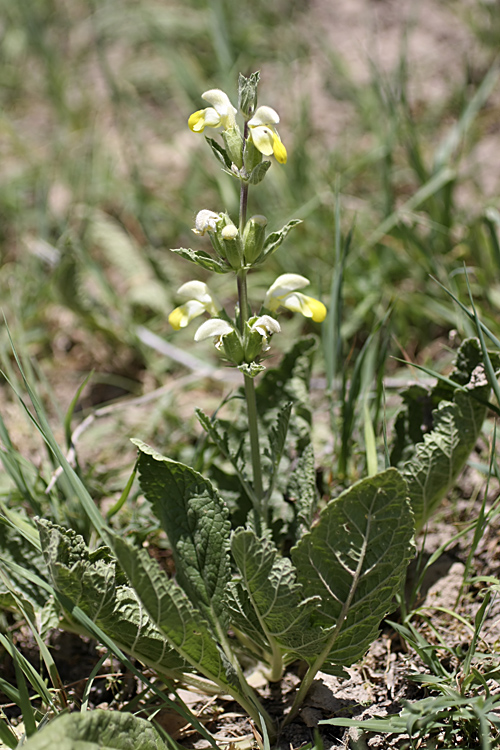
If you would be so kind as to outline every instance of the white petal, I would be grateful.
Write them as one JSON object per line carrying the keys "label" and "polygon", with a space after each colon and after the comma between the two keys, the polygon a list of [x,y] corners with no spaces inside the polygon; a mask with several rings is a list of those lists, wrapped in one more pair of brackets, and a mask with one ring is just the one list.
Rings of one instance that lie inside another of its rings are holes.
{"label": "white petal", "polygon": [[266,106],[259,106],[254,115],[248,122],[249,127],[268,125],[273,125],[278,124],[280,120],[279,116],[275,110],[270,107]]}
{"label": "white petal", "polygon": [[251,330],[258,331],[261,335],[265,337],[269,334],[279,333],[281,330],[280,326],[277,320],[272,317],[268,315],[263,315],[256,319],[251,326]]}
{"label": "white petal", "polygon": [[204,304],[210,303],[212,299],[208,288],[206,284],[200,281],[195,280],[191,280],[182,285],[177,291],[177,294],[182,298],[188,300],[196,300],[201,303]]}
{"label": "white petal", "polygon": [[195,341],[199,342],[208,338],[223,336],[233,331],[233,327],[226,321],[218,318],[212,318],[212,319],[205,321],[197,330],[194,337]]}
{"label": "white petal", "polygon": [[236,114],[237,110],[232,105],[226,93],[219,89],[212,89],[202,94],[202,98],[209,102],[221,116],[225,116],[231,113]]}
{"label": "white petal", "polygon": [[197,213],[195,220],[195,227],[193,231],[197,234],[204,235],[207,230],[216,231],[217,227],[217,223],[220,219],[220,215],[208,209],[203,209]]}
{"label": "white petal", "polygon": [[221,113],[214,108],[210,107],[204,110],[204,127],[218,128],[221,123]]}
{"label": "white petal", "polygon": [[260,152],[266,156],[271,156],[273,152],[274,139],[272,130],[268,127],[264,125],[259,125],[250,129],[251,137],[254,145]]}
{"label": "white petal", "polygon": [[268,307],[269,301],[274,298],[279,298],[287,295],[296,290],[308,286],[310,282],[307,278],[297,274],[284,274],[279,276],[267,291],[264,303],[264,305]]}
{"label": "white petal", "polygon": [[292,293],[281,300],[281,305],[293,312],[300,312],[304,317],[311,318],[313,314],[308,304],[309,298],[299,292],[300,293]]}

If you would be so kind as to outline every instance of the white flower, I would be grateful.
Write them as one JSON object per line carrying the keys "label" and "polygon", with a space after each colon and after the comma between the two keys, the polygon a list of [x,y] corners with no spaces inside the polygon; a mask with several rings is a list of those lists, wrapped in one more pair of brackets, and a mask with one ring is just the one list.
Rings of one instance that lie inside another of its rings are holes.
{"label": "white flower", "polygon": [[188,124],[190,129],[194,132],[203,132],[205,127],[216,128],[221,126],[226,130],[235,126],[235,117],[237,110],[231,103],[228,96],[221,89],[213,89],[202,94],[202,98],[209,102],[212,106],[205,109],[196,111],[189,117]]}
{"label": "white flower", "polygon": [[206,321],[197,329],[194,338],[196,342],[202,341],[210,338],[214,338],[214,343],[217,349],[221,349],[223,337],[233,332],[234,330],[232,326],[225,320],[217,318],[213,318]]}
{"label": "white flower", "polygon": [[248,122],[251,137],[255,146],[260,152],[266,156],[274,155],[278,162],[284,164],[287,160],[287,153],[285,148],[275,127],[279,122],[280,118],[276,111],[270,107],[266,106],[261,106],[256,111],[254,115]]}
{"label": "white flower", "polygon": [[217,223],[221,218],[219,214],[207,209],[199,211],[195,219],[195,227],[191,230],[198,235],[204,235],[207,231],[211,231],[215,232],[217,228]]}
{"label": "white flower", "polygon": [[268,338],[275,333],[281,332],[281,328],[277,320],[268,315],[263,315],[259,317],[248,320],[250,331],[258,333],[262,337],[263,341],[262,351],[267,351],[271,348],[268,342]]}
{"label": "white flower", "polygon": [[309,297],[297,291],[309,285],[309,280],[307,278],[297,274],[284,274],[279,276],[267,291],[264,303],[264,307],[273,312],[281,306],[286,308],[294,312],[298,312],[316,322],[321,322],[325,319],[327,312],[325,305],[315,298]]}
{"label": "white flower", "polygon": [[211,315],[217,315],[221,309],[221,306],[212,294],[205,283],[195,280],[184,283],[177,291],[178,295],[182,298],[187,300],[184,304],[174,309],[170,314],[168,318],[170,325],[176,330],[186,327],[190,321],[207,311]]}

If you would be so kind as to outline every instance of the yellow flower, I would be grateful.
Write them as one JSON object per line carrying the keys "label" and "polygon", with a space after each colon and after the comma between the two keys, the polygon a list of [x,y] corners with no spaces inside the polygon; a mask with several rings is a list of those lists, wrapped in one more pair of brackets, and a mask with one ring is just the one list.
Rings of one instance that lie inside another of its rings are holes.
{"label": "yellow flower", "polygon": [[221,126],[226,130],[235,126],[235,117],[237,110],[231,103],[227,95],[221,89],[213,89],[202,94],[202,98],[209,102],[212,106],[195,112],[189,117],[188,122],[189,128],[194,132],[203,132],[205,127],[216,128]]}
{"label": "yellow flower", "polygon": [[177,290],[178,295],[187,300],[184,304],[174,309],[169,315],[168,320],[171,326],[176,330],[186,327],[192,320],[207,311],[211,315],[217,315],[222,308],[205,283],[194,280],[186,283]]}
{"label": "yellow flower", "polygon": [[315,298],[309,297],[297,291],[309,285],[309,280],[301,275],[295,274],[284,274],[279,276],[267,291],[264,303],[264,307],[273,312],[281,306],[286,308],[294,312],[299,312],[306,317],[311,319],[316,322],[321,322],[325,319],[327,312],[325,305]]}
{"label": "yellow flower", "polygon": [[285,164],[287,160],[287,153],[285,148],[276,129],[275,125],[279,123],[279,116],[275,110],[267,106],[261,106],[256,111],[254,115],[248,122],[250,133],[253,143],[258,150],[266,156],[274,155],[279,163]]}

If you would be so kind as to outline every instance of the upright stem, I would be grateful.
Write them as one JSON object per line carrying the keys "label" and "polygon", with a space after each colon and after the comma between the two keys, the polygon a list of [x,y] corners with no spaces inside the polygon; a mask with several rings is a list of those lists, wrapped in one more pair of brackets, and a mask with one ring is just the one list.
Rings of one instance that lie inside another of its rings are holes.
{"label": "upright stem", "polygon": [[[267,510],[262,504],[264,496],[260,450],[256,399],[254,381],[249,375],[244,374],[244,380],[252,463],[253,475],[253,487],[255,495],[259,503],[259,507],[255,509],[255,516],[256,530],[260,533],[261,521],[267,524]],[[246,322],[248,317],[247,268],[241,268],[237,273],[238,294],[239,300],[240,332],[244,335]],[[248,197],[248,183],[241,182],[240,195],[239,230],[241,236],[245,227],[246,221]],[[245,123],[245,138],[247,133],[247,124]]]}

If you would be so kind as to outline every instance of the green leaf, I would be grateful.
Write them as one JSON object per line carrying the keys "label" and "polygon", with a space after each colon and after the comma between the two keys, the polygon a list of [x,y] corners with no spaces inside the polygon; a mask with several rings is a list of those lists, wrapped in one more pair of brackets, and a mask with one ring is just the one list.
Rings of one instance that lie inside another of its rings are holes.
{"label": "green leaf", "polygon": [[204,251],[196,251],[189,248],[178,248],[176,249],[172,249],[173,252],[203,268],[210,271],[221,274],[228,273],[232,270],[229,266],[214,258]]}
{"label": "green leaf", "polygon": [[247,180],[248,184],[256,185],[260,183],[265,177],[271,165],[271,161],[263,161],[258,164],[251,172]]}
{"label": "green leaf", "polygon": [[[46,567],[43,556],[37,548],[28,542],[25,536],[0,518],[0,569],[4,569],[2,564],[12,560],[24,568],[43,576],[47,575]],[[5,569],[5,573],[13,588],[28,602],[36,609],[42,608],[47,600],[47,594],[33,583],[10,569]],[[6,607],[17,608],[14,599],[0,577],[0,604]],[[27,518],[21,518],[22,522],[27,523]],[[35,534],[37,529],[33,528]]]}
{"label": "green leaf", "polygon": [[297,575],[293,565],[288,558],[278,556],[276,548],[268,538],[259,539],[253,531],[240,529],[233,533],[231,547],[235,561],[241,575],[241,583],[248,595],[268,644],[268,649],[272,650],[274,640],[285,651],[305,659],[315,656],[321,651],[325,641],[325,632],[321,626],[313,627],[312,612],[319,604],[319,597],[305,597],[302,585],[297,582]]}
{"label": "green leaf", "polygon": [[253,490],[246,471],[247,465],[244,450],[244,435],[237,432],[236,439],[231,440],[229,433],[224,427],[225,423],[221,420],[216,418],[210,419],[201,409],[195,408],[196,414],[202,426],[223,455],[231,462],[241,484],[248,497],[257,503]]}
{"label": "green leaf", "polygon": [[309,443],[312,419],[312,415],[309,394],[309,384],[311,375],[312,361],[317,345],[317,339],[311,336],[299,340],[283,357],[278,367],[266,371],[256,389],[257,404],[259,415],[269,428],[275,423],[280,410],[289,402],[293,403],[293,412],[290,420],[289,431],[299,442],[303,439],[304,445]]}
{"label": "green leaf", "polygon": [[106,548],[101,548],[90,554],[83,539],[73,531],[60,528],[42,518],[38,523],[43,550],[55,589],[73,601],[79,608],[123,649],[146,664],[173,676],[185,666],[185,662],[165,643],[165,639],[144,610],[135,591],[120,580],[121,572],[116,570],[116,563]]}
{"label": "green leaf", "polygon": [[86,713],[63,714],[54,719],[45,727],[23,745],[26,750],[53,750],[55,745],[60,750],[128,750],[139,747],[143,750],[170,750],[170,746],[164,742],[159,733],[148,720],[137,717],[132,714],[118,711],[106,711],[97,709]]}
{"label": "green leaf", "polygon": [[263,260],[272,254],[278,249],[292,228],[302,223],[302,220],[291,220],[280,230],[269,234],[265,241],[263,250],[262,259]]}
{"label": "green leaf", "polygon": [[276,422],[270,427],[268,435],[269,439],[269,448],[265,451],[270,460],[270,465],[267,473],[269,477],[268,487],[266,489],[266,493],[269,497],[273,489],[275,480],[279,467],[285,446],[287,434],[293,403],[289,402],[282,407],[278,412]]}
{"label": "green leaf", "polygon": [[213,139],[209,137],[205,136],[206,141],[211,148],[213,152],[216,157],[222,164],[226,168],[230,171],[232,164],[231,160],[226,151],[222,146]]}
{"label": "green leaf", "polygon": [[140,452],[138,465],[141,487],[167,535],[174,554],[177,580],[194,604],[202,609],[211,620],[220,618],[223,614],[221,603],[225,588],[231,576],[229,557],[229,545],[230,523],[226,506],[212,484],[194,469],[164,457],[140,441],[134,440]]}
{"label": "green leaf", "polygon": [[230,686],[234,681],[234,675],[216,640],[213,633],[204,617],[192,604],[183,590],[165,574],[144,549],[139,549],[117,536],[112,536],[113,548],[130,582],[153,621],[180,656],[206,677],[222,686]]}
{"label": "green leaf", "polygon": [[305,530],[309,530],[317,504],[318,497],[318,493],[316,485],[316,471],[313,446],[310,442],[297,458],[290,474],[286,489],[286,495],[288,500],[294,504],[295,509],[295,513],[299,526]]}
{"label": "green leaf", "polygon": [[413,553],[413,520],[408,501],[405,481],[394,468],[357,483],[327,505],[311,532],[305,534],[291,553],[300,582],[308,596],[319,596],[321,600],[312,615],[317,627],[334,628],[325,653],[325,663],[316,667],[324,670],[338,665],[349,666],[359,659],[377,636],[380,623],[383,617],[395,607],[393,599],[400,586]]}
{"label": "green leaf", "polygon": [[[458,351],[454,370],[448,377],[446,382],[440,382],[431,390],[426,391],[421,387],[413,387],[405,393],[406,407],[396,421],[396,445],[391,458],[391,463],[398,463],[408,486],[408,491],[415,516],[417,530],[423,526],[460,473],[478,438],[486,412],[486,404],[490,390],[485,374],[479,343],[474,339],[467,339]],[[453,382],[457,383],[457,388],[453,389]]]}

